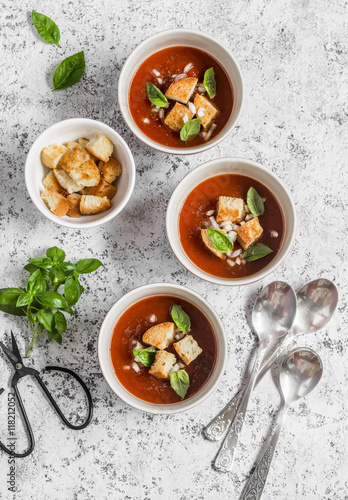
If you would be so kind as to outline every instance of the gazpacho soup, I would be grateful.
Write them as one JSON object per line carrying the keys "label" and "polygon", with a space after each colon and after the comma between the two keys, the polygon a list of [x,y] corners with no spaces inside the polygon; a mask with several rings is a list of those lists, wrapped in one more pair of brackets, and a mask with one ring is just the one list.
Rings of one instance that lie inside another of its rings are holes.
{"label": "gazpacho soup", "polygon": [[111,357],[116,376],[125,389],[138,398],[151,403],[160,404],[176,403],[191,397],[199,391],[207,381],[212,373],[215,364],[216,354],[216,344],[215,335],[208,319],[197,307],[186,301],[172,296],[159,295],[142,299],[127,309],[118,320],[114,328],[110,350]]}
{"label": "gazpacho soup", "polygon": [[266,187],[252,178],[236,174],[223,174],[209,178],[194,188],[185,200],[179,216],[179,228],[181,244],[188,258],[198,267],[210,275],[229,279],[245,277],[254,274],[267,266],[275,257],[281,246],[284,225],[282,212],[276,199]]}
{"label": "gazpacho soup", "polygon": [[233,107],[233,91],[231,82],[223,67],[210,55],[199,49],[186,46],[177,46],[164,49],[153,54],[144,61],[134,74],[129,93],[129,106],[134,121],[140,130],[152,140],[165,146],[180,148],[196,146],[208,141],[222,130],[228,121]]}

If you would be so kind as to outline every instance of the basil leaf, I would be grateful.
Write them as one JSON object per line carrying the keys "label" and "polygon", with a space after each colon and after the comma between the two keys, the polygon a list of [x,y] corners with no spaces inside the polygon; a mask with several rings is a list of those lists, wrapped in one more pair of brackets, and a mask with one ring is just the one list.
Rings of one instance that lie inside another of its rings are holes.
{"label": "basil leaf", "polygon": [[268,255],[274,251],[265,245],[263,245],[259,244],[259,245],[252,246],[243,252],[243,259],[244,257],[247,262],[250,262],[255,261]]}
{"label": "basil leaf", "polygon": [[214,71],[213,67],[212,67],[205,71],[204,77],[203,84],[208,93],[209,97],[212,98],[215,96],[216,92],[216,83]]}
{"label": "basil leaf", "polygon": [[23,292],[18,298],[16,303],[16,307],[21,307],[29,305],[32,302],[33,298],[32,294],[28,292]]}
{"label": "basil leaf", "polygon": [[60,32],[58,26],[48,17],[33,10],[32,11],[32,19],[34,24],[38,31],[38,32],[43,39],[50,44],[56,44],[60,47],[59,43],[60,39]]}
{"label": "basil leaf", "polygon": [[30,263],[25,266],[24,265],[24,269],[30,273],[34,273],[38,268],[38,267]]}
{"label": "basil leaf", "polygon": [[53,286],[56,287],[63,283],[65,279],[65,275],[64,271],[55,269],[51,269],[49,273],[49,278]]}
{"label": "basil leaf", "polygon": [[187,123],[184,124],[180,131],[180,139],[186,143],[189,139],[193,139],[196,135],[197,136],[200,130],[201,124],[201,119],[197,118],[189,120]]}
{"label": "basil leaf", "polygon": [[83,274],[90,273],[96,270],[101,266],[103,265],[100,260],[96,259],[83,259],[79,261],[78,261],[75,266],[77,271],[79,274]]}
{"label": "basil leaf", "polygon": [[176,325],[182,332],[186,333],[190,330],[191,324],[189,316],[183,311],[181,307],[177,305],[173,305],[172,309],[171,310],[171,316],[173,320]]}
{"label": "basil leaf", "polygon": [[66,256],[64,251],[55,246],[51,248],[46,251],[46,256],[51,259],[52,259],[54,263],[62,262],[65,260],[65,256]]}
{"label": "basil leaf", "polygon": [[69,306],[76,304],[80,297],[81,292],[80,289],[80,285],[78,281],[75,276],[69,276],[66,280],[64,287],[64,296],[66,301]]}
{"label": "basil leaf", "polygon": [[153,363],[155,359],[156,353],[157,351],[153,349],[148,348],[144,349],[135,349],[134,347],[133,351],[133,355],[146,367],[150,367]]}
{"label": "basil leaf", "polygon": [[231,251],[233,249],[234,245],[232,240],[227,234],[220,230],[212,228],[208,228],[207,233],[216,249],[221,252],[224,253]]}
{"label": "basil leaf", "polygon": [[66,330],[67,326],[66,318],[65,317],[62,312],[59,311],[54,314],[54,321],[56,329],[59,334],[61,334]]}
{"label": "basil leaf", "polygon": [[69,262],[63,262],[57,267],[62,270],[66,272],[74,271],[76,268],[77,267],[73,264]]}
{"label": "basil leaf", "polygon": [[52,339],[60,345],[62,342],[62,335],[58,332],[56,332],[52,334]]}
{"label": "basil leaf", "polygon": [[18,298],[24,291],[24,290],[17,288],[7,288],[3,289],[0,289],[0,310],[8,314],[19,316],[25,316],[26,314],[25,308],[17,308],[16,305]]}
{"label": "basil leaf", "polygon": [[41,292],[37,293],[36,298],[39,303],[45,307],[51,308],[54,307],[62,309],[67,307],[67,304],[65,299],[62,295],[57,292],[51,291],[47,291],[45,292]]}
{"label": "basil leaf", "polygon": [[166,97],[153,83],[147,82],[146,87],[149,99],[153,104],[159,107],[164,107],[168,104],[168,100]]}
{"label": "basil leaf", "polygon": [[46,289],[46,283],[45,281],[42,277],[41,270],[37,269],[29,278],[27,281],[26,286],[26,290],[32,294],[36,294],[39,291],[45,291]]}
{"label": "basil leaf", "polygon": [[189,376],[185,370],[180,370],[176,372],[172,372],[170,376],[170,382],[171,386],[178,395],[182,398],[184,398],[186,394],[189,387]]}
{"label": "basil leaf", "polygon": [[53,76],[53,82],[54,90],[67,88],[73,85],[78,82],[81,78],[83,74],[85,69],[85,65],[84,52],[82,51],[63,60],[56,69]]}
{"label": "basil leaf", "polygon": [[257,216],[264,214],[265,209],[264,207],[264,203],[262,199],[255,189],[256,188],[250,187],[247,194],[247,204],[249,208],[251,213]]}
{"label": "basil leaf", "polygon": [[52,312],[48,309],[39,309],[37,313],[37,315],[39,322],[43,325],[45,329],[52,333],[53,333],[54,329],[54,316]]}
{"label": "basil leaf", "polygon": [[42,269],[46,270],[52,268],[53,264],[52,260],[46,257],[36,257],[38,258],[34,258],[28,259],[29,262],[39,268]]}
{"label": "basil leaf", "polygon": [[60,310],[65,312],[71,315],[74,315],[74,312],[70,306],[65,306],[67,307],[61,307],[59,308]]}

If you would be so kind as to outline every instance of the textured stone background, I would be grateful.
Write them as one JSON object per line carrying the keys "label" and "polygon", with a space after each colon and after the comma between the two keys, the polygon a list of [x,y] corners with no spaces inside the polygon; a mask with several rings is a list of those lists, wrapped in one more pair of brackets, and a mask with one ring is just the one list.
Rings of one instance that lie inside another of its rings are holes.
{"label": "textured stone background", "polygon": [[[347,1],[301,0],[212,1],[208,3],[179,1],[169,4],[129,0],[117,1],[51,2],[0,2],[0,36],[1,58],[0,87],[1,286],[10,286],[25,278],[20,270],[29,256],[42,255],[49,245],[62,245],[71,260],[93,255],[104,261],[105,269],[85,279],[87,293],[83,296],[62,347],[41,340],[31,360],[38,369],[52,362],[72,367],[89,383],[95,403],[94,422],[83,432],[68,431],[53,412],[32,379],[20,383],[37,442],[34,454],[16,462],[16,495],[7,492],[5,477],[9,470],[8,457],[1,453],[0,498],[35,499],[117,499],[216,500],[237,499],[279,407],[280,397],[270,375],[263,381],[252,399],[234,473],[228,476],[215,472],[210,465],[218,447],[202,438],[201,429],[237,390],[256,341],[245,318],[257,292],[272,279],[246,287],[229,289],[208,284],[187,273],[175,258],[165,237],[165,209],[171,192],[186,173],[203,162],[221,156],[243,156],[266,164],[290,187],[297,207],[299,224],[296,243],[285,263],[271,277],[286,280],[295,287],[320,276],[334,280],[340,291],[340,306],[329,326],[315,336],[298,338],[297,344],[315,348],[326,366],[320,386],[300,403],[293,406],[286,421],[264,494],[264,499],[311,499],[339,500],[348,499],[347,408],[347,351],[346,262],[347,226],[345,220],[348,93]],[[186,285],[206,297],[224,319],[229,348],[228,368],[216,393],[194,410],[174,417],[151,416],[135,411],[122,402],[109,389],[99,370],[95,341],[105,313],[118,298],[138,285],[165,280]],[[193,27],[214,35],[232,51],[240,63],[245,79],[247,98],[239,125],[225,142],[204,154],[187,158],[163,155],[144,146],[130,133],[122,119],[117,104],[117,78],[127,55],[146,37],[164,28]],[[101,228],[82,231],[67,230],[43,218],[29,198],[24,183],[24,160],[33,141],[48,126],[63,119],[80,116],[102,120],[124,136],[134,155],[137,168],[136,187],[132,199],[121,215]],[[51,93],[52,71],[64,57],[83,49],[86,56],[86,72],[82,81],[70,89]],[[29,19],[32,7],[52,17],[60,27],[62,50],[39,41]],[[15,331],[23,350],[29,343],[28,329],[23,319],[1,316],[1,337],[7,339],[11,327]],[[7,393],[0,397],[0,427],[2,439],[6,436]],[[72,412],[80,406],[67,385],[61,399]],[[10,373],[8,363],[0,356],[1,385],[5,387]],[[50,388],[60,391],[62,378],[51,378]],[[18,423],[17,435],[25,441]]]}

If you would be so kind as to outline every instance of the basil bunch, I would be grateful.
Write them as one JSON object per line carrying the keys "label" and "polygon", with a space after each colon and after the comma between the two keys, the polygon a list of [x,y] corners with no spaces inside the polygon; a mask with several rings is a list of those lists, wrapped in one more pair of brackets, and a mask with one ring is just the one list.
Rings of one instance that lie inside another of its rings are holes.
{"label": "basil bunch", "polygon": [[[97,259],[82,259],[75,264],[65,261],[65,252],[57,247],[53,247],[47,250],[45,257],[39,257],[28,259],[29,263],[23,268],[30,273],[24,289],[20,288],[6,288],[0,289],[0,310],[6,313],[19,316],[27,316],[30,328],[33,336],[27,355],[29,357],[33,349],[35,341],[42,331],[46,330],[49,341],[53,340],[60,344],[62,343],[62,333],[68,328],[64,313],[74,315],[72,308],[78,301],[84,289],[79,280],[79,275],[90,273],[98,269],[103,264]],[[63,294],[57,291],[63,286]]]}

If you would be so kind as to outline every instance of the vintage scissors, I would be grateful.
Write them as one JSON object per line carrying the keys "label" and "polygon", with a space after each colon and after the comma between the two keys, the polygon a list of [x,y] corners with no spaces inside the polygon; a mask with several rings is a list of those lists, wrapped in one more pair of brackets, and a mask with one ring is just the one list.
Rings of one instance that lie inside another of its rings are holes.
{"label": "vintage scissors", "polygon": [[[93,405],[91,396],[87,387],[78,375],[69,369],[55,366],[47,366],[45,370],[52,370],[64,372],[69,374],[76,379],[83,389],[87,398],[88,408],[87,418],[83,424],[79,425],[74,425],[69,422],[61,411],[48,389],[41,378],[38,371],[35,369],[24,366],[16,341],[11,331],[12,341],[12,351],[1,342],[0,345],[4,352],[7,356],[15,369],[15,373],[12,378],[11,387],[13,388],[26,428],[29,440],[29,448],[22,453],[17,453],[7,448],[4,444],[0,442],[0,448],[10,455],[19,458],[27,457],[33,450],[35,446],[35,441],[32,429],[23,403],[17,385],[19,380],[24,377],[29,375],[34,376],[39,383],[50,402],[66,426],[77,431],[83,429],[91,422]],[[4,389],[0,389],[1,395]]]}

